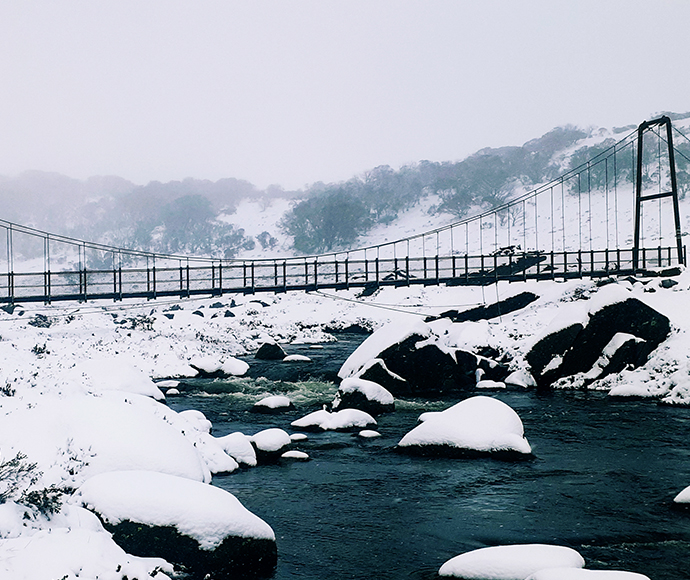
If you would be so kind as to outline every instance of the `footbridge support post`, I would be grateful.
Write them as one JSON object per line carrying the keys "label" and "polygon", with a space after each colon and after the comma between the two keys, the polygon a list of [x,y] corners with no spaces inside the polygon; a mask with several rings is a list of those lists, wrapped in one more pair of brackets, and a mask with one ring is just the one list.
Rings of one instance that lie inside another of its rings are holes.
{"label": "footbridge support post", "polygon": [[[685,260],[681,234],[681,230],[675,158],[674,152],[671,119],[665,115],[660,118],[644,122],[638,126],[636,179],[635,188],[635,211],[633,257],[633,271],[639,270],[640,248],[640,238],[642,215],[642,202],[668,197],[672,198],[675,227],[675,234],[678,263],[683,265]],[[650,127],[665,125],[668,151],[670,182],[670,191],[661,192],[653,194],[643,195],[643,168],[644,136]]]}

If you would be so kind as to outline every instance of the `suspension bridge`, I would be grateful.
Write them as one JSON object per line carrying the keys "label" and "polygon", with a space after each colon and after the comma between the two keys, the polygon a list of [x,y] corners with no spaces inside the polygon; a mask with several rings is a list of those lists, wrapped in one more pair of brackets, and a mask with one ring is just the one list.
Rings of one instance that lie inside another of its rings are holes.
{"label": "suspension bridge", "polygon": [[383,286],[436,285],[486,285],[496,282],[655,274],[660,269],[687,263],[682,239],[675,153],[690,161],[673,143],[674,134],[689,140],[673,126],[668,116],[646,122],[581,165],[504,204],[437,229],[379,245],[318,255],[272,259],[242,260],[149,253],[83,241],[0,220],[0,230],[5,229],[6,245],[0,253],[0,303],[74,301],[203,296],[220,296],[224,294],[361,288],[371,291]]}

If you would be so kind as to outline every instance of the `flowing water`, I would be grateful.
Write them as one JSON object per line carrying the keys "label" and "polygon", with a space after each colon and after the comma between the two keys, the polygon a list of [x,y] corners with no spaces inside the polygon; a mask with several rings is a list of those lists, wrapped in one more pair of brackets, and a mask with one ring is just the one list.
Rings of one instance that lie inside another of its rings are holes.
{"label": "flowing water", "polygon": [[[690,409],[660,406],[649,400],[614,400],[599,392],[563,391],[543,394],[532,391],[495,391],[486,393],[508,403],[520,416],[534,453],[534,460],[513,463],[487,459],[449,459],[410,457],[395,453],[392,448],[414,426],[420,412],[444,409],[470,393],[452,399],[397,401],[397,412],[378,417],[379,438],[365,439],[351,433],[313,434],[295,446],[312,457],[309,462],[288,462],[237,471],[214,479],[214,484],[235,494],[246,507],[270,524],[277,536],[279,560],[273,579],[432,579],[445,560],[469,550],[492,545],[535,542],[565,545],[577,549],[586,559],[588,568],[629,570],[645,574],[653,580],[677,580],[690,577],[690,513],[673,508],[672,498],[690,483]],[[259,377],[282,363],[253,365],[252,378],[190,382],[184,395],[169,401],[174,410],[199,409],[213,422],[216,437],[239,430],[248,435],[274,426],[293,433],[290,422],[332,400],[336,387],[326,380],[284,381]],[[312,371],[321,365],[337,367],[363,338],[348,337],[319,351],[301,352],[313,358]],[[297,407],[295,411],[272,417],[248,412],[252,403],[269,393],[287,394]]]}

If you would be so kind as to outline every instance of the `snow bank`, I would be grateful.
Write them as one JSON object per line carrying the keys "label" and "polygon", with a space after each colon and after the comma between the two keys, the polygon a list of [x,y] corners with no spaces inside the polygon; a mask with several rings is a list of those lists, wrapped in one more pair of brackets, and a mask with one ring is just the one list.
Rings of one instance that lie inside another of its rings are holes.
{"label": "snow bank", "polygon": [[114,391],[107,391],[97,394],[41,395],[24,399],[16,397],[2,399],[2,407],[5,414],[0,424],[0,438],[4,457],[22,452],[43,471],[43,481],[48,485],[61,482],[80,483],[79,479],[110,471],[145,469],[205,482],[211,481],[211,473],[200,452],[199,432],[190,427],[190,423],[169,408],[147,397]]}
{"label": "snow bank", "polygon": [[[461,578],[465,580],[523,580],[538,571],[547,568],[582,568],[585,562],[581,555],[573,549],[559,546],[539,544],[498,546],[483,548],[462,554],[455,557],[443,564],[439,571],[439,575]],[[558,579],[563,580],[563,576]]]}
{"label": "snow bank", "polygon": [[344,430],[354,428],[363,428],[378,424],[375,419],[366,412],[355,409],[345,409],[332,413],[325,410],[316,411],[290,423],[293,427],[305,429],[313,428],[317,428],[324,431],[331,430]]}
{"label": "snow bank", "polygon": [[132,364],[128,357],[113,357],[107,358],[97,357],[92,359],[79,362],[71,369],[64,374],[63,378],[65,382],[81,384],[86,388],[93,391],[114,390],[139,394],[151,397],[157,400],[163,400],[165,397],[156,384],[141,370]]}
{"label": "snow bank", "polygon": [[75,501],[96,512],[109,523],[116,524],[126,520],[151,526],[173,526],[182,534],[197,540],[202,549],[209,550],[218,546],[228,536],[275,540],[275,535],[269,525],[245,508],[235,496],[220,488],[187,479],[149,471],[121,471],[101,474],[88,479],[79,489],[75,496]]}
{"label": "snow bank", "polygon": [[125,577],[132,578],[154,578],[158,580],[168,579],[174,569],[162,559],[155,558],[138,558],[127,554],[113,541],[108,533],[77,528],[44,529],[32,535],[3,541],[0,547],[0,577],[15,580],[49,580],[78,578],[106,580],[121,580]]}
{"label": "snow bank", "polygon": [[423,422],[404,436],[398,444],[400,448],[432,446],[442,446],[482,452],[492,452],[507,451],[530,454],[532,449],[524,436],[523,424],[516,412],[506,404],[496,399],[483,396],[477,396],[465,400],[439,413],[425,413]]}

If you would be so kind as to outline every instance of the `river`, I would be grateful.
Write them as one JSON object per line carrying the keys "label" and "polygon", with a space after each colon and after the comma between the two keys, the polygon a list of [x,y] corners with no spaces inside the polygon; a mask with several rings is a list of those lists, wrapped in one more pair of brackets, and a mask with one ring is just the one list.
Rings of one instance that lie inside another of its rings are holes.
{"label": "river", "polygon": [[[474,392],[442,400],[396,401],[396,412],[378,417],[379,438],[365,439],[351,433],[312,434],[295,447],[308,453],[312,460],[257,467],[214,478],[214,484],[235,494],[246,507],[269,523],[276,533],[279,559],[273,580],[316,579],[432,579],[443,562],[462,552],[491,545],[540,542],[570,546],[583,554],[588,568],[628,570],[645,574],[653,580],[677,580],[690,577],[690,512],[674,509],[672,498],[690,483],[690,409],[661,406],[652,401],[611,399],[601,392],[563,391],[505,391],[482,392],[508,403],[520,416],[536,459],[513,463],[489,459],[449,459],[410,457],[393,452],[394,445],[415,425],[420,412],[443,409]],[[191,381],[182,395],[168,400],[172,409],[199,409],[213,422],[215,437],[238,431],[251,435],[265,428],[279,427],[293,434],[289,423],[332,399],[337,387],[322,379],[290,382],[259,378],[258,374],[271,375],[270,367],[288,363],[253,364],[252,377],[222,381]],[[311,370],[320,377],[319,368],[336,368],[363,338],[348,336],[317,351],[302,347],[292,348],[290,353],[309,354],[314,360]],[[250,413],[251,404],[269,392],[288,394],[298,409],[275,417]]]}

